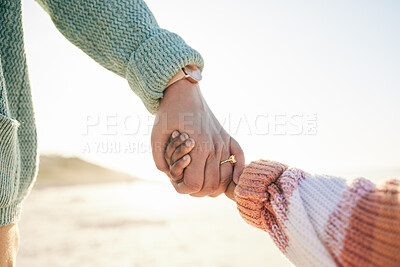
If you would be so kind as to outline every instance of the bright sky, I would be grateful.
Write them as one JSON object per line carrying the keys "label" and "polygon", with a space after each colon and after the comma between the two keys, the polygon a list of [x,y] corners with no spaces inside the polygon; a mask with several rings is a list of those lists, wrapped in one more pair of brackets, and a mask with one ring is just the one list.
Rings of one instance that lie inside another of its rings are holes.
{"label": "bright sky", "polygon": [[[249,162],[259,158],[273,159],[314,172],[344,175],[362,175],[369,178],[400,177],[400,49],[400,1],[244,1],[220,0],[216,1],[150,0],[146,2],[162,27],[179,34],[205,58],[205,67],[201,87],[207,100],[217,117],[229,127],[228,131],[241,143]],[[24,20],[27,55],[36,112],[40,152],[73,155],[145,178],[166,180],[164,176],[155,169],[150,150],[150,132],[153,119],[130,89],[126,81],[104,69],[71,44],[56,30],[48,16],[35,1],[24,1]],[[99,122],[86,132],[86,125]],[[114,151],[115,146],[122,146],[120,153]],[[121,151],[129,145],[132,151]]]}

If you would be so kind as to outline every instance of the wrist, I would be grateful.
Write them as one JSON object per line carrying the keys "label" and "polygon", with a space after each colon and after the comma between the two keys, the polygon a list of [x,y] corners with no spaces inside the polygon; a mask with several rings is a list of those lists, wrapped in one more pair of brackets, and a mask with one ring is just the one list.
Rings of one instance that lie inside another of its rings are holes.
{"label": "wrist", "polygon": [[171,85],[164,91],[164,95],[160,102],[159,112],[163,112],[167,110],[169,111],[173,109],[182,110],[192,109],[203,105],[203,98],[201,94],[199,86],[185,79],[180,79],[182,80],[177,81]]}
{"label": "wrist", "polygon": [[193,83],[197,83],[202,79],[201,72],[196,65],[190,64],[189,64],[179,70],[169,81],[166,86],[166,88],[167,88],[178,81],[185,79]]}

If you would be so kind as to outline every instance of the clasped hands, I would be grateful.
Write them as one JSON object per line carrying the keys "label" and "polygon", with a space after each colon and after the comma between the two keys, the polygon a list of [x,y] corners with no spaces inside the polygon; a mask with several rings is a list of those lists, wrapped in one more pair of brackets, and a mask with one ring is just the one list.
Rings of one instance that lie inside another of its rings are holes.
{"label": "clasped hands", "polygon": [[[173,84],[166,89],[158,110],[152,132],[151,140],[153,156],[156,167],[169,176],[172,184],[177,192],[197,197],[211,196],[216,197],[224,193],[233,200],[233,190],[238,181],[245,164],[243,152],[240,146],[222,127],[208,106],[201,93],[199,86],[184,79]],[[229,163],[223,165],[219,163],[227,159],[234,154],[238,163],[233,165]]]}

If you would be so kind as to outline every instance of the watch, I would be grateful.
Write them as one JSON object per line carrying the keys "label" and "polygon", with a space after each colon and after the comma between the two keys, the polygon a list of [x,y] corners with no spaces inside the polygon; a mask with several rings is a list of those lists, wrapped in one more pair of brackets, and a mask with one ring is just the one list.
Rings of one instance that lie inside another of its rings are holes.
{"label": "watch", "polygon": [[201,82],[202,76],[200,70],[194,65],[187,65],[178,71],[178,73],[173,76],[166,86],[166,88],[173,84],[174,83],[182,79],[186,79],[191,82],[197,84],[200,80]]}

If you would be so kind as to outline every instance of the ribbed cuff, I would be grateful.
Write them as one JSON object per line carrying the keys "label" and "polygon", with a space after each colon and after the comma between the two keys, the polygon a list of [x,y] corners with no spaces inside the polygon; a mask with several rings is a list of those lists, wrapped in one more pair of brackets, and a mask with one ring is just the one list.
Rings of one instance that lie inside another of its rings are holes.
{"label": "ribbed cuff", "polygon": [[0,136],[2,141],[5,142],[9,140],[14,138],[16,133],[16,130],[19,126],[20,125],[18,121],[14,120],[4,116],[5,115],[0,114]]}
{"label": "ribbed cuff", "polygon": [[6,207],[0,208],[0,226],[3,226],[12,224],[18,222],[20,219],[22,203],[18,203],[16,204],[12,204]]}
{"label": "ribbed cuff", "polygon": [[163,92],[169,80],[183,67],[189,64],[195,64],[201,71],[203,68],[203,60],[200,54],[185,43],[182,38],[175,34],[170,32],[163,32],[163,33],[153,36],[148,39],[132,54],[128,64],[126,77],[131,88],[141,99],[150,113],[154,114],[158,109],[160,100],[163,96]]}
{"label": "ribbed cuff", "polygon": [[[18,194],[20,170],[20,157],[18,141],[18,133],[19,122],[4,116],[0,114],[0,209],[9,208],[13,204],[16,199]],[[3,215],[3,211],[0,216],[13,217],[7,213]],[[0,220],[0,224],[4,225],[4,221]]]}
{"label": "ribbed cuff", "polygon": [[259,160],[253,162],[246,166],[240,178],[235,190],[235,197],[238,210],[243,219],[249,224],[265,231],[268,229],[268,224],[269,216],[273,216],[268,211],[269,203],[268,203],[270,195],[267,191],[269,186],[277,181],[277,180],[287,168],[286,165],[276,162],[264,160]]}

